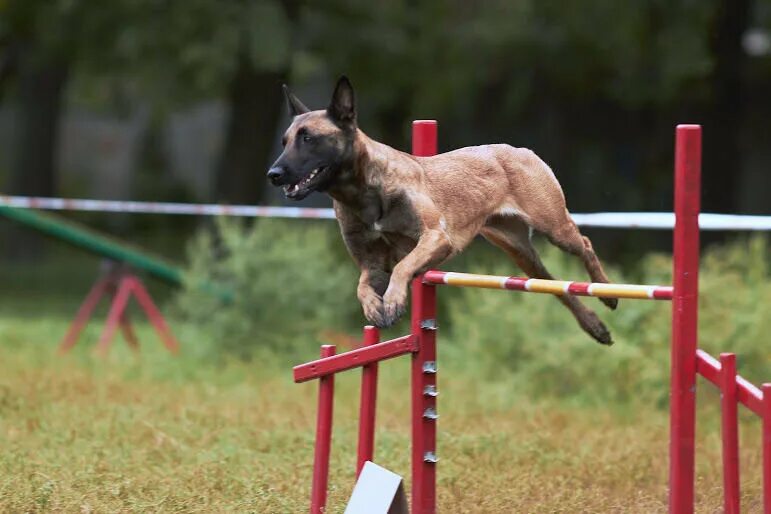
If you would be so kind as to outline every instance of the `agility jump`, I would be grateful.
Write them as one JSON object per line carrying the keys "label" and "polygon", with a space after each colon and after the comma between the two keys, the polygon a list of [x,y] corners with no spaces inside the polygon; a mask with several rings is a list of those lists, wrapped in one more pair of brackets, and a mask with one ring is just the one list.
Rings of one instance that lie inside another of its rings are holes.
{"label": "agility jump", "polygon": [[[671,340],[669,510],[671,514],[691,514],[694,510],[694,453],[696,378],[697,372],[721,389],[724,502],[725,513],[738,513],[740,509],[737,405],[742,404],[762,418],[763,478],[764,513],[771,514],[771,384],[764,384],[761,390],[736,374],[736,355],[723,352],[719,361],[697,347],[700,183],[701,163],[701,127],[697,125],[679,125],[676,130],[675,171],[675,216],[673,262],[673,286],[602,284],[430,271],[412,280],[411,334],[379,343],[379,331],[372,326],[365,327],[361,348],[337,355],[333,345],[322,345],[320,359],[294,367],[294,382],[320,380],[310,513],[325,512],[332,427],[334,374],[362,366],[361,406],[356,471],[358,477],[365,462],[373,460],[378,361],[411,353],[412,482],[411,513],[436,513],[436,468],[438,460],[436,446],[437,412],[436,285],[489,288],[555,294],[672,301],[672,336]],[[436,122],[421,121],[413,124],[413,155],[431,155],[436,152]]]}

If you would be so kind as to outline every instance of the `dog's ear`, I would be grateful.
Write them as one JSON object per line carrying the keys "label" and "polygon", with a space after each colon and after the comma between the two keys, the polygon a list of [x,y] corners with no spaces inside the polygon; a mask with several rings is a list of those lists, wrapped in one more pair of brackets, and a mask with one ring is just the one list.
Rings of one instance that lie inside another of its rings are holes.
{"label": "dog's ear", "polygon": [[354,91],[349,79],[345,76],[341,76],[337,83],[329,106],[326,111],[332,119],[337,122],[345,125],[350,124],[355,125],[356,119],[356,112]]}
{"label": "dog's ear", "polygon": [[288,108],[290,116],[294,117],[301,114],[306,113],[311,110],[303,104],[295,95],[290,92],[286,84],[284,84],[283,89],[287,103]]}

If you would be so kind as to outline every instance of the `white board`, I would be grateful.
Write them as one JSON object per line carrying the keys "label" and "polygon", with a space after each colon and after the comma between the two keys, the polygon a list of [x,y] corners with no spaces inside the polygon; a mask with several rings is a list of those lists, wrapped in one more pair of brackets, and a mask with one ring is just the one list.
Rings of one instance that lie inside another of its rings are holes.
{"label": "white board", "polygon": [[363,467],[345,511],[345,514],[408,514],[407,500],[404,490],[402,477],[386,469],[371,462],[367,461]]}

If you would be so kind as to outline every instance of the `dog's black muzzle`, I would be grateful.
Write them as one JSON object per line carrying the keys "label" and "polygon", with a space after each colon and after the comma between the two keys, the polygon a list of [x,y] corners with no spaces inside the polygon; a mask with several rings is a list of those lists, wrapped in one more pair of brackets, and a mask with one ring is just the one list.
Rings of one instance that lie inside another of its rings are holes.
{"label": "dog's black muzzle", "polygon": [[285,169],[281,166],[272,166],[267,173],[267,177],[274,186],[278,186],[282,185],[286,183],[286,178],[287,174]]}

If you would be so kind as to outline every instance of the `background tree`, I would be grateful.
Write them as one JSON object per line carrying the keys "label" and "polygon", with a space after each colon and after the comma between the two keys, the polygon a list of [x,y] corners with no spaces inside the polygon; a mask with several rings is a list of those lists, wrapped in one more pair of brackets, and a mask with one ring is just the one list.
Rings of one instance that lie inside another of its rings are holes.
{"label": "background tree", "polygon": [[124,76],[136,83],[142,95],[150,98],[156,107],[162,111],[210,98],[223,98],[227,103],[228,119],[213,197],[220,201],[243,203],[257,203],[262,200],[265,187],[264,173],[268,166],[276,128],[282,110],[281,83],[288,81],[299,10],[299,0],[267,0],[220,2],[205,0],[191,0],[184,2],[161,2],[157,0],[121,0],[129,21],[120,30],[114,50],[124,64]]}

